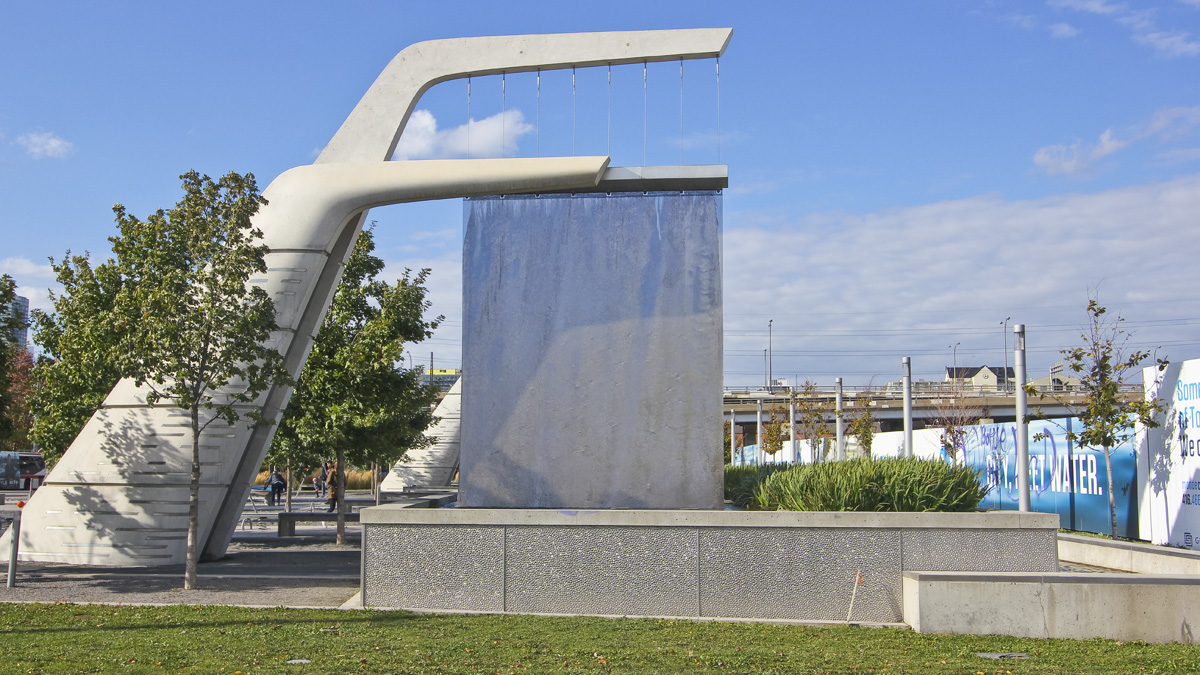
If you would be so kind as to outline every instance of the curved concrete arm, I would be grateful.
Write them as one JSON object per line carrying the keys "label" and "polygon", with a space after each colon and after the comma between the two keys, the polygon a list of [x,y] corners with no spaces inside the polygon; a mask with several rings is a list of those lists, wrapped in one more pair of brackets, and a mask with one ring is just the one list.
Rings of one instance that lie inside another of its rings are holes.
{"label": "curved concrete arm", "polygon": [[564,190],[596,187],[609,163],[607,156],[413,161],[405,162],[370,162],[305,165],[288,170],[276,178],[264,193],[269,203],[253,219],[273,249],[331,250],[339,232],[350,217],[373,207],[406,202],[487,195]]}
{"label": "curved concrete arm", "polygon": [[318,158],[315,163],[378,161],[390,158],[410,115],[421,95],[434,84],[464,77],[545,70],[717,57],[724,52],[732,35],[732,28],[664,30],[459,38],[421,42],[405,48],[391,61],[362,98]]}

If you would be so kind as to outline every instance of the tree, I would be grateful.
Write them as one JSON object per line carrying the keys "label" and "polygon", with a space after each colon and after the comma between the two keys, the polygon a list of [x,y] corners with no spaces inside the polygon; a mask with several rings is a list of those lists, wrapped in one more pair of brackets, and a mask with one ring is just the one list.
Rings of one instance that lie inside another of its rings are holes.
{"label": "tree", "polygon": [[956,463],[965,451],[967,428],[978,423],[983,416],[983,412],[980,408],[971,406],[966,399],[963,379],[955,377],[950,384],[949,396],[941,398],[935,405],[937,417],[932,421],[943,429],[940,437],[943,453]]}
{"label": "tree", "polygon": [[31,445],[29,433],[33,420],[30,404],[30,400],[34,390],[33,367],[33,357],[26,349],[17,349],[11,361],[9,396],[9,418],[12,423],[12,433],[7,440],[0,442],[0,450],[17,451],[30,449]]}
{"label": "tree", "polygon": [[776,453],[782,449],[784,421],[783,410],[779,405],[769,408],[769,420],[763,423],[763,436],[759,444],[759,449],[774,459]]}
{"label": "tree", "polygon": [[30,401],[34,419],[29,435],[37,443],[48,466],[52,467],[67,449],[121,377],[116,351],[117,336],[114,327],[113,304],[123,280],[115,262],[110,260],[92,267],[88,254],[74,256],[68,251],[61,262],[49,260],[63,291],[60,295],[51,294],[55,309],[50,313],[33,311],[34,341],[42,347],[42,353],[34,367],[35,390]]}
{"label": "tree", "polygon": [[0,441],[8,442],[17,431],[19,413],[14,389],[14,371],[19,353],[23,351],[14,339],[14,333],[24,327],[24,319],[16,313],[13,306],[16,299],[16,284],[10,275],[0,275],[0,341]]}
{"label": "tree", "polygon": [[816,384],[810,380],[806,380],[799,391],[792,393],[797,409],[797,426],[799,434],[808,439],[814,463],[823,460],[823,453],[818,453],[818,444],[821,444],[829,429],[827,419],[831,412],[832,404],[820,395]]}
{"label": "tree", "polygon": [[122,205],[113,206],[120,234],[110,239],[123,283],[114,300],[113,315],[117,354],[123,375],[147,389],[148,403],[166,400],[187,412],[191,431],[191,463],[184,589],[196,588],[196,565],[199,551],[198,526],[201,432],[218,419],[232,425],[247,417],[252,424],[266,423],[257,412],[240,411],[274,382],[288,381],[281,354],[266,344],[276,327],[273,301],[263,289],[247,284],[252,275],[265,273],[267,247],[256,242],[263,236],[249,221],[265,201],[259,194],[253,175],[230,172],[216,181],[192,171],[181,176],[185,197],[172,209],[153,213],[144,222],[128,214]]}
{"label": "tree", "polygon": [[1067,431],[1067,438],[1081,446],[1101,449],[1105,459],[1111,534],[1117,536],[1116,504],[1113,486],[1111,454],[1115,448],[1131,439],[1138,424],[1150,429],[1160,426],[1155,417],[1163,410],[1160,400],[1140,397],[1128,401],[1121,394],[1121,387],[1129,375],[1136,372],[1144,361],[1153,358],[1161,373],[1169,363],[1166,359],[1154,357],[1150,351],[1131,349],[1129,342],[1132,336],[1120,326],[1126,320],[1119,315],[1110,317],[1094,296],[1089,298],[1087,306],[1088,325],[1080,335],[1083,345],[1061,351],[1066,366],[1078,375],[1083,398],[1081,406],[1070,406],[1081,421],[1081,429]]}
{"label": "tree", "polygon": [[374,245],[372,230],[368,228],[361,233],[281,423],[274,442],[281,445],[278,457],[317,458],[335,456],[343,489],[338,489],[338,544],[344,543],[344,483],[347,460],[361,465],[393,463],[409,449],[426,445],[432,440],[422,434],[434,420],[432,412],[438,396],[438,386],[420,384],[420,369],[405,369],[402,365],[404,343],[428,339],[443,317],[426,320],[423,315],[432,305],[425,299],[428,268],[414,274],[408,269],[394,285],[376,279],[385,267],[381,259],[373,255]]}
{"label": "tree", "polygon": [[875,422],[871,408],[873,400],[869,389],[857,392],[854,401],[858,413],[851,416],[847,425],[847,433],[856,440],[865,457],[871,457]]}

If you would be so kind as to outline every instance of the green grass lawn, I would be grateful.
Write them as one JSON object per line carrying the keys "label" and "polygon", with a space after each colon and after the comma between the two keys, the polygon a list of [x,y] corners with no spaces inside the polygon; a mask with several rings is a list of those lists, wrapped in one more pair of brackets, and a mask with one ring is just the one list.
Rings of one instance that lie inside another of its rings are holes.
{"label": "green grass lawn", "polygon": [[[704,672],[725,673],[1133,673],[1200,672],[1200,648],[1181,645],[1154,645],[1098,640],[1080,641],[921,635],[907,630],[629,619],[563,618],[487,615],[421,615],[399,612],[228,608],[212,606],[126,607],[91,605],[4,605],[0,605],[0,672],[9,673],[381,673],[561,673],[565,672],[668,673]],[[993,660],[975,656],[974,652],[1025,652],[1030,660]],[[307,660],[308,664],[288,664],[288,660]]]}

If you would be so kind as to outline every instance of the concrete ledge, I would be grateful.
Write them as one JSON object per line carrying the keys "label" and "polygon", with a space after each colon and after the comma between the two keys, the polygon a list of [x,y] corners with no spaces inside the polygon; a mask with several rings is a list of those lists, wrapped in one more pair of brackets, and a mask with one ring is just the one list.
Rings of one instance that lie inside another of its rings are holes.
{"label": "concrete ledge", "polygon": [[907,570],[945,569],[977,572],[1004,571],[1053,572],[1058,566],[1055,544],[1058,516],[1009,512],[957,514],[925,513],[824,513],[642,510],[404,509],[387,505],[363,510],[363,604],[368,607],[430,611],[641,616],[802,621],[893,623],[903,620],[901,573]]}
{"label": "concrete ledge", "polygon": [[1200,627],[1200,577],[1122,574],[926,572],[908,571],[903,574],[903,618],[916,632],[983,635],[996,634],[1022,637],[1088,639],[1092,638],[1194,643],[1193,631]]}
{"label": "concrete ledge", "polygon": [[1056,514],[1028,513],[1001,511],[962,513],[916,513],[745,511],[690,510],[624,510],[472,509],[468,508],[415,510],[389,504],[362,510],[362,522],[371,524],[508,526],[620,526],[677,527],[859,528],[978,529],[1056,529],[1059,521]]}
{"label": "concrete ledge", "polygon": [[1200,552],[1142,543],[1107,540],[1088,536],[1059,533],[1058,538],[1059,558],[1064,561],[1141,574],[1200,575]]}

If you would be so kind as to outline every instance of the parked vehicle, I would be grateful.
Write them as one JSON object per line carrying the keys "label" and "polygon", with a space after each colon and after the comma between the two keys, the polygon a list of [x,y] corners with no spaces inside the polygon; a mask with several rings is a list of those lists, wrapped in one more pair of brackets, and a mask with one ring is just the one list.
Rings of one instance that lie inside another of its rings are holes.
{"label": "parked vehicle", "polygon": [[9,490],[33,490],[38,488],[44,481],[47,474],[46,464],[43,457],[38,452],[22,452],[2,451],[0,455],[0,489]]}

